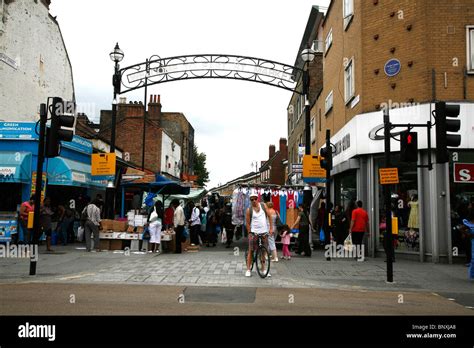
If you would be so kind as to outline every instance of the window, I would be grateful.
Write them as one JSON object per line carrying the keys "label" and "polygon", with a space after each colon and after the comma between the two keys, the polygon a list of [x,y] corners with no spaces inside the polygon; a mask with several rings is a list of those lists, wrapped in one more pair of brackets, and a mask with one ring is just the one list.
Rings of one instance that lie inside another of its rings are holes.
{"label": "window", "polygon": [[355,92],[354,66],[353,59],[351,59],[345,68],[345,100],[346,104],[350,102],[354,96]]}
{"label": "window", "polygon": [[474,25],[472,26],[467,26],[467,69],[469,74],[474,74]]}
{"label": "window", "polygon": [[297,100],[296,113],[297,117],[297,121],[299,121],[300,118],[304,111],[304,97],[303,95],[299,95]]}
{"label": "window", "polygon": [[333,105],[333,92],[331,89],[331,91],[328,95],[325,100],[325,114],[326,114],[332,109]]}
{"label": "window", "polygon": [[288,128],[289,132],[292,132],[294,128],[293,119],[294,112],[294,108],[293,105],[290,105],[288,109]]}
{"label": "window", "polygon": [[313,40],[313,42],[312,49],[316,52],[321,53],[323,52],[322,41],[323,40]]}
{"label": "window", "polygon": [[310,135],[311,143],[314,143],[315,141],[315,118],[313,118],[315,117],[311,118],[310,125]]}
{"label": "window", "polygon": [[348,30],[347,29],[349,25],[352,20],[354,12],[354,0],[343,0],[343,10],[344,26],[344,30]]}
{"label": "window", "polygon": [[332,45],[333,38],[332,35],[332,27],[327,35],[325,42],[325,53],[326,55],[329,49]]}
{"label": "window", "polygon": [[321,116],[321,110],[320,108],[318,112],[319,114],[319,123],[318,121],[319,127],[319,128],[320,133],[322,129],[321,128],[322,119]]}

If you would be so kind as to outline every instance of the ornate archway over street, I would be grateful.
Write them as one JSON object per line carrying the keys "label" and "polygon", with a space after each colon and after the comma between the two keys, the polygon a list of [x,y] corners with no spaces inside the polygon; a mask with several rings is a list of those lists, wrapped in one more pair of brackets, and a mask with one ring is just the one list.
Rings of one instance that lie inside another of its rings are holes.
{"label": "ornate archway over street", "polygon": [[303,94],[298,77],[304,70],[292,66],[259,58],[232,55],[212,54],[202,54],[198,55],[191,55],[162,58],[156,55],[142,63],[126,67],[119,70],[122,87],[120,93],[126,93],[144,87],[162,83],[181,80],[211,78],[241,80],[266,84],[301,94]]}

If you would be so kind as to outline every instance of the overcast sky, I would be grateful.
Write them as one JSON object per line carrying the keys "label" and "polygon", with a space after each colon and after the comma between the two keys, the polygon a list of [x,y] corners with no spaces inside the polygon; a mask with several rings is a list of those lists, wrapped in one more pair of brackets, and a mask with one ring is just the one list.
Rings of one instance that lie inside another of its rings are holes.
{"label": "overcast sky", "polygon": [[[218,53],[257,57],[293,65],[296,57],[312,5],[327,7],[330,0],[241,0],[237,1],[185,0],[176,1],[148,0],[52,0],[51,13],[57,17],[73,67],[76,100],[89,117],[98,122],[100,109],[110,109],[113,96],[112,80],[113,64],[109,56],[117,41],[125,54],[121,67],[137,64],[156,54],[163,58],[181,55]],[[172,82],[153,86],[148,89],[149,94],[160,94],[163,112],[183,112],[195,130],[195,141],[199,151],[207,154],[207,167],[210,173],[209,189],[252,171],[251,161],[268,159],[268,150],[270,143],[278,146],[280,137],[287,137],[286,111],[291,95],[289,91],[252,82],[213,79],[209,80],[198,79]],[[124,94],[128,101],[143,101],[144,90]]]}

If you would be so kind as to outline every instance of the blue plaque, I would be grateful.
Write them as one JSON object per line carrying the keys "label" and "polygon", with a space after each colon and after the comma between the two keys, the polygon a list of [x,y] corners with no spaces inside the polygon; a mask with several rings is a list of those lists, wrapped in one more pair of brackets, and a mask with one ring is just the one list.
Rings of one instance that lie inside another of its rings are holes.
{"label": "blue plaque", "polygon": [[384,70],[386,75],[390,77],[396,76],[400,71],[401,69],[401,64],[399,60],[397,59],[390,59],[385,63]]}

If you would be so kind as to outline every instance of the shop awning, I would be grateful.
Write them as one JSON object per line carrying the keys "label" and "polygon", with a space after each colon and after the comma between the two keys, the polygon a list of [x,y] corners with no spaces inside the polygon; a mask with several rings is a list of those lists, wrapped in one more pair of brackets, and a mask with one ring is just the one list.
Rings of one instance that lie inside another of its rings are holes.
{"label": "shop awning", "polygon": [[170,180],[160,175],[155,175],[155,181],[146,183],[138,181],[139,182],[133,182],[123,183],[122,186],[126,188],[129,187],[140,188],[147,191],[152,193],[169,195],[171,194],[188,195],[190,191],[190,187],[183,186],[178,182]]}
{"label": "shop awning", "polygon": [[32,159],[32,154],[23,152],[0,152],[0,183],[22,183],[26,184],[31,181]]}
{"label": "shop awning", "polygon": [[102,187],[106,187],[105,183],[91,180],[91,166],[88,164],[82,163],[68,159],[56,157],[49,159],[47,171],[48,175],[48,185],[58,185],[67,186],[88,187],[95,186]]}

